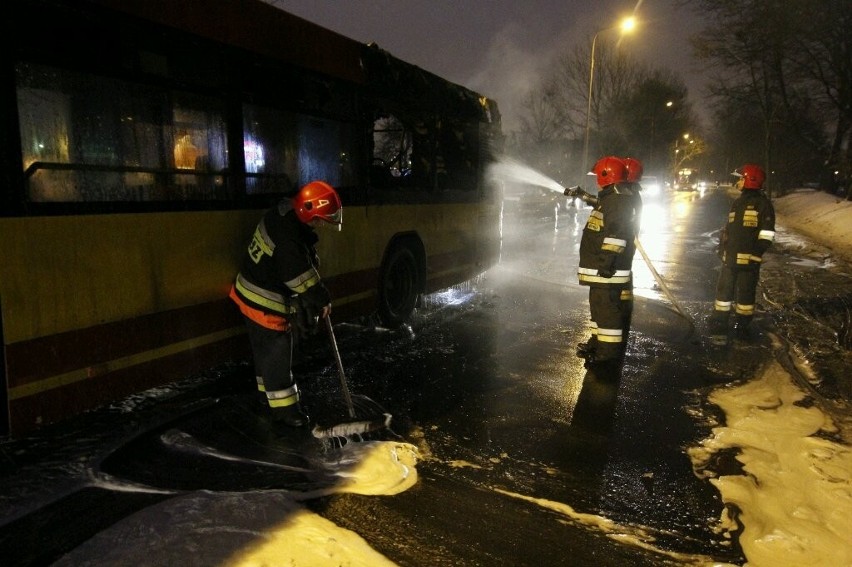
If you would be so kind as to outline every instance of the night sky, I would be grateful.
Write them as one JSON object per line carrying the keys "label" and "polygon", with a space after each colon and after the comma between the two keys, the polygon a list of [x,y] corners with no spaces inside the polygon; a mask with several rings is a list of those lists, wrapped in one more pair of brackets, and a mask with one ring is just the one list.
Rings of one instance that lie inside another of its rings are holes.
{"label": "night sky", "polygon": [[[589,42],[596,31],[617,25],[621,18],[634,14],[639,21],[639,27],[622,41],[621,47],[629,50],[644,62],[678,71],[686,82],[694,108],[701,112],[704,80],[699,64],[692,59],[688,36],[700,29],[700,19],[684,9],[674,7],[674,0],[638,0],[638,5],[631,1],[604,0],[265,0],[284,10],[351,38],[366,43],[373,42],[398,57],[496,100],[500,106],[506,132],[517,128],[518,101],[556,53],[570,51],[577,42]],[[600,33],[598,41],[618,39],[618,29]]]}

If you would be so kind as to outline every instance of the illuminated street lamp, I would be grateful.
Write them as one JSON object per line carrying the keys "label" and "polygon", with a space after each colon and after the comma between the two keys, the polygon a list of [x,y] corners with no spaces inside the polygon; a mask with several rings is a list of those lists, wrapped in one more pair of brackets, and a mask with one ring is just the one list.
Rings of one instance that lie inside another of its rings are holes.
{"label": "illuminated street lamp", "polygon": [[622,34],[628,33],[634,29],[636,25],[636,21],[634,17],[627,17],[622,20],[619,25],[597,31],[594,36],[591,47],[589,85],[587,103],[587,109],[582,169],[583,174],[587,173],[588,161],[588,151],[590,127],[590,118],[592,101],[595,58],[595,50],[597,37],[600,33],[612,30],[617,28],[621,30]]}

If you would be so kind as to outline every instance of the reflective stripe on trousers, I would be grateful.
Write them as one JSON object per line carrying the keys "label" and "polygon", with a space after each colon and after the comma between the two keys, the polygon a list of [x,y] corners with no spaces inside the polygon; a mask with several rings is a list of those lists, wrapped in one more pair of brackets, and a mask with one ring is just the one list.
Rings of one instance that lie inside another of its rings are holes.
{"label": "reflective stripe on trousers", "polygon": [[295,383],[290,387],[285,389],[273,391],[267,391],[266,394],[269,406],[272,408],[286,407],[295,404],[299,401],[300,397],[297,385]]}

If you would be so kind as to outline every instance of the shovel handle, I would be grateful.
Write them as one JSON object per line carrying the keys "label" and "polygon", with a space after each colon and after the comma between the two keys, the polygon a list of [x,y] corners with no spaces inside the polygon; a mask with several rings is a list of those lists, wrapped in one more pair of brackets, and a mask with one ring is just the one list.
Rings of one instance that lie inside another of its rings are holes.
{"label": "shovel handle", "polygon": [[329,336],[337,367],[342,389],[350,418],[355,418],[355,412],[353,403],[347,382],[341,358],[334,333],[330,316],[326,316],[324,319]]}

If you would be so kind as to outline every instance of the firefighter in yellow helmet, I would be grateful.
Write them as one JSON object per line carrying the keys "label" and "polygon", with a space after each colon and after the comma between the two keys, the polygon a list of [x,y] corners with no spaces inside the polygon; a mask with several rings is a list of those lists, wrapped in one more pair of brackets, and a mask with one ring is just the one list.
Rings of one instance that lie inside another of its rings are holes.
{"label": "firefighter in yellow helmet", "polygon": [[738,178],[734,186],[740,190],[740,196],[733,202],[728,214],[727,221],[720,234],[718,252],[722,265],[718,280],[713,311],[710,317],[709,326],[712,343],[723,344],[727,342],[729,318],[733,309],[736,336],[741,339],[749,339],[750,332],[749,328],[755,312],[756,290],[762,258],[775,238],[775,212],[771,201],[762,189],[766,176],[763,168],[754,164],[746,164],[731,173]]}
{"label": "firefighter in yellow helmet", "polygon": [[264,394],[274,421],[292,427],[308,425],[309,417],[302,408],[298,387],[292,374],[293,330],[311,330],[320,318],[326,318],[331,310],[331,298],[317,271],[319,262],[315,247],[319,239],[314,228],[323,223],[342,226],[342,205],[337,192],[324,181],[314,181],[302,187],[294,198],[285,198],[265,213],[256,228],[229,296],[238,306],[246,322],[253,354],[258,390]]}

